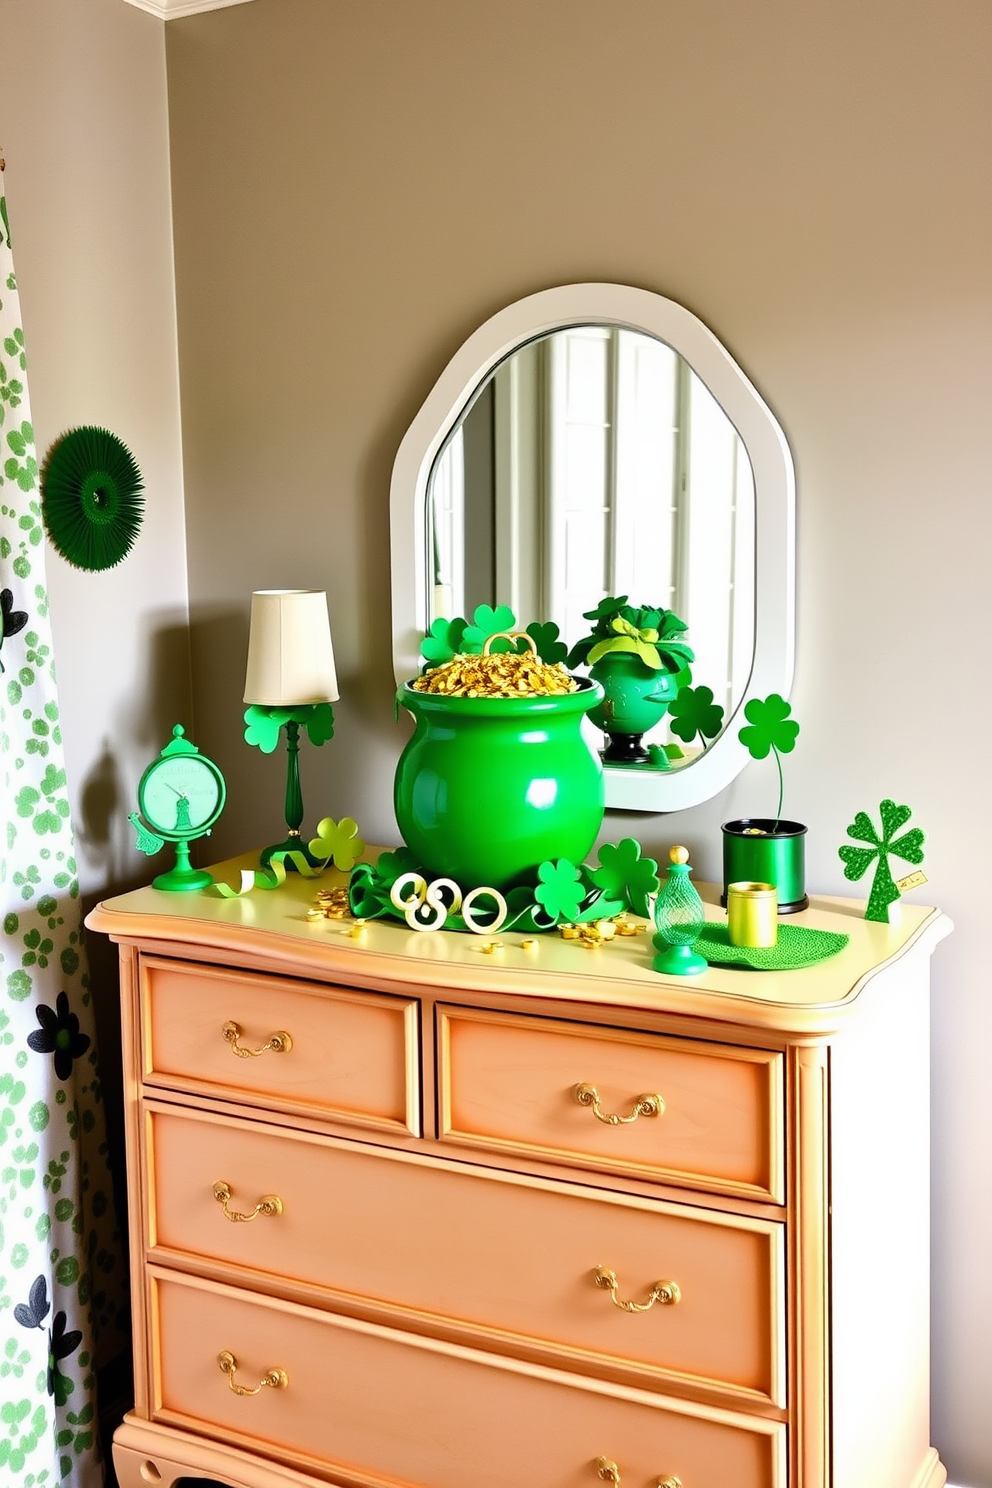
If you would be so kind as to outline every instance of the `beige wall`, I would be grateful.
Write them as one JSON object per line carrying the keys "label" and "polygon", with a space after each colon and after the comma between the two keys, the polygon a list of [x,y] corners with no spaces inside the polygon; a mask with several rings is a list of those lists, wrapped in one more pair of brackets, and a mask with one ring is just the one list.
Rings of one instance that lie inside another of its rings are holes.
{"label": "beige wall", "polygon": [[0,139],[8,159],[5,179],[28,357],[29,387],[39,459],[64,430],[84,423],[108,427],[131,448],[145,481],[146,516],[140,538],[124,563],[99,575],[75,570],[48,547],[47,564],[64,736],[82,890],[88,901],[130,880],[146,879],[149,862],[134,851],[134,833],[126,819],[143,765],[190,707],[185,552],[163,24],[117,0],[0,0]]}
{"label": "beige wall", "polygon": [[[929,890],[959,924],[935,965],[935,1436],[958,1482],[992,1486],[987,1390],[992,1358],[990,1007],[983,906],[990,708],[985,645],[992,457],[990,112],[992,15],[985,0],[820,3],[651,0],[469,3],[464,0],[263,0],[168,26],[195,695],[200,732],[230,769],[233,802],[218,838],[233,850],[278,828],[281,767],[239,744],[239,703],[249,591],[256,586],[327,587],[343,693],[336,740],[302,757],[310,815],[354,813],[371,838],[392,836],[391,774],[404,733],[391,716],[387,506],[390,465],[403,430],[455,346],[491,312],[525,293],[563,281],[603,278],[653,288],[686,303],[719,333],[776,410],[793,445],[799,477],[798,664],[794,703],[804,734],[788,766],[787,809],[810,823],[810,886],[843,891],[836,849],[854,812],[890,794],[911,803],[929,834]],[[714,804],[675,818],[625,818],[609,824],[659,849],[687,839],[703,871],[718,874],[718,822],[772,807],[772,767],[757,764]]]}

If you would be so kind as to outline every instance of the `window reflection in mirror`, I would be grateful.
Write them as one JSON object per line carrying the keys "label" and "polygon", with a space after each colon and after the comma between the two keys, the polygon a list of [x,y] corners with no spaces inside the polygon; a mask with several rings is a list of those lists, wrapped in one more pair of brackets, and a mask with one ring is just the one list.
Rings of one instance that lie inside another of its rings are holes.
{"label": "window reflection in mirror", "polygon": [[[499,364],[456,423],[433,465],[428,486],[427,525],[430,618],[470,615],[478,604],[508,603],[521,623],[552,618],[570,647],[590,628],[583,616],[607,594],[628,596],[632,604],[671,608],[689,624],[687,638],[695,653],[693,684],[709,686],[729,719],[742,700],[755,654],[755,483],[745,446],[725,412],[687,362],[660,339],[619,326],[575,325],[529,342]],[[650,737],[668,740],[667,720]]]}

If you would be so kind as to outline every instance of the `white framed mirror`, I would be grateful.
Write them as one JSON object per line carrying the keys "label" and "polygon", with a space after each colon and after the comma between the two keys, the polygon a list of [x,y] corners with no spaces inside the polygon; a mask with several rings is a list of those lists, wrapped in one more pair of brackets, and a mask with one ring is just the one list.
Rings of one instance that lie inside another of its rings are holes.
{"label": "white framed mirror", "polygon": [[[478,603],[508,603],[521,624],[553,619],[570,646],[590,629],[582,614],[607,594],[627,594],[632,605],[670,608],[688,622],[687,639],[696,654],[692,683],[709,685],[725,709],[723,732],[705,749],[682,745],[683,755],[670,770],[605,766],[607,806],[638,811],[672,811],[706,801],[732,781],[750,758],[736,737],[745,701],[791,688],[794,650],[795,482],[791,452],[778,422],[729,352],[695,315],[664,296],[625,285],[587,283],[560,286],[528,296],[488,319],[452,357],[407,432],[393,462],[390,503],[394,666],[398,684],[420,671],[420,640],[437,616],[470,615]],[[669,739],[667,719],[649,737],[662,744]]]}

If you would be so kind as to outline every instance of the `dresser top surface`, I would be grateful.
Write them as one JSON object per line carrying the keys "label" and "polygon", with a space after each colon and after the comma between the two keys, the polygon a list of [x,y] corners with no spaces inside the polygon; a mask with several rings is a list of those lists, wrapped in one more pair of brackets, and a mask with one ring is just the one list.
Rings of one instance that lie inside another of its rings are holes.
{"label": "dresser top surface", "polygon": [[[289,874],[283,887],[224,898],[212,890],[171,894],[148,886],[102,902],[87,917],[87,926],[123,941],[171,944],[223,962],[225,952],[275,971],[374,985],[428,983],[443,994],[460,990],[568,1000],[762,1025],[788,1033],[827,1034],[841,1023],[867,981],[882,968],[909,955],[926,957],[953,926],[938,909],[902,903],[898,924],[865,922],[863,900],[811,896],[809,908],[788,923],[843,933],[850,938],[843,950],[811,967],[792,971],[761,972],[710,966],[704,974],[686,977],[663,976],[653,971],[652,925],[636,936],[618,937],[594,950],[550,932],[537,936],[501,930],[495,952],[483,950],[495,937],[453,932],[419,932],[391,920],[368,921],[356,937],[350,920],[307,919],[318,890],[346,883],[348,876],[332,869],[315,879]],[[257,855],[246,854],[211,867],[216,880],[238,887],[242,870],[257,867]],[[725,921],[718,884],[698,884],[708,920]]]}

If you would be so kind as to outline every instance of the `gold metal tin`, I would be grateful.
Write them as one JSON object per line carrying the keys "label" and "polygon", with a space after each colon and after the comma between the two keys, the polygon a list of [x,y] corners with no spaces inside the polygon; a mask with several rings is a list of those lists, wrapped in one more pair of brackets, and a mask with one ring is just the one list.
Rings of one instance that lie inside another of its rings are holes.
{"label": "gold metal tin", "polygon": [[778,912],[777,890],[773,884],[744,881],[727,885],[728,936],[732,945],[751,947],[773,947],[777,944]]}

